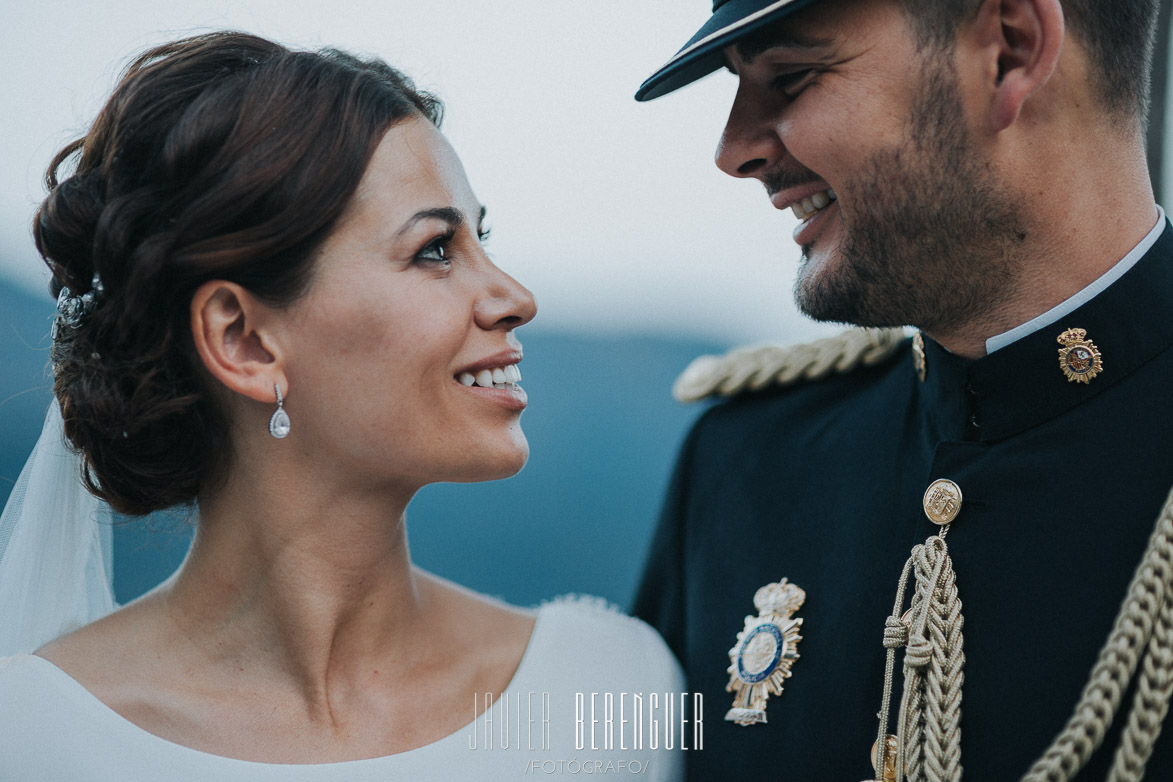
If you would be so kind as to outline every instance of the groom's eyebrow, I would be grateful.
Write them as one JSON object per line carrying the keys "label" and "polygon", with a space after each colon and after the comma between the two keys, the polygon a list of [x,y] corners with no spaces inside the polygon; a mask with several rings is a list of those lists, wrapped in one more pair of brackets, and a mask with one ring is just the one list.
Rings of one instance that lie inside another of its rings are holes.
{"label": "groom's eyebrow", "polygon": [[[821,38],[804,34],[787,25],[775,25],[745,36],[734,45],[739,57],[749,66],[755,59],[771,49],[782,48],[803,50],[828,47],[834,42],[832,38]],[[735,73],[727,60],[726,68]]]}

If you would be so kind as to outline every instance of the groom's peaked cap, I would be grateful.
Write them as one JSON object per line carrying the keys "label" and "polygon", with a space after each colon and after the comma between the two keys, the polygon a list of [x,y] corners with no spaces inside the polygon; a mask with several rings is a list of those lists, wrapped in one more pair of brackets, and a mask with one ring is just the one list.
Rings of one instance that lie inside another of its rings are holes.
{"label": "groom's peaked cap", "polygon": [[649,77],[640,87],[635,96],[637,101],[649,101],[693,82],[720,68],[724,64],[723,50],[744,36],[762,28],[810,4],[815,0],[713,0],[712,16],[686,44],[664,65]]}

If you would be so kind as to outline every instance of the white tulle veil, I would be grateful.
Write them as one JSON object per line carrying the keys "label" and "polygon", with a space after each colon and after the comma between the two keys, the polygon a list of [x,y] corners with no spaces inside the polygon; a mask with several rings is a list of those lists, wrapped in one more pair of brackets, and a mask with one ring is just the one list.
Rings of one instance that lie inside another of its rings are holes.
{"label": "white tulle veil", "polygon": [[70,449],[65,440],[61,411],[55,400],[48,410],[41,435],[19,477],[0,517],[0,657],[22,652],[31,652],[53,638],[109,614],[115,607],[112,584],[112,512],[108,505],[91,495],[81,482],[81,457]]}

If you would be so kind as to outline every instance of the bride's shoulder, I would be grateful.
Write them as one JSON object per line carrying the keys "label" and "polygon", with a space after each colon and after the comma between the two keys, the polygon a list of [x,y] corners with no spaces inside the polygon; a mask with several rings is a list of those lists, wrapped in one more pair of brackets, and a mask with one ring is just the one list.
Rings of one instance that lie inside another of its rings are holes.
{"label": "bride's shoulder", "polygon": [[91,696],[120,714],[134,713],[133,705],[143,700],[150,701],[156,691],[174,677],[168,664],[175,658],[167,652],[165,623],[162,619],[162,608],[155,600],[142,598],[109,615],[57,638],[36,650],[35,657],[45,663],[51,675],[68,678],[70,693],[81,687]]}
{"label": "bride's shoulder", "polygon": [[0,708],[15,708],[14,704],[23,697],[43,690],[43,686],[51,667],[45,660],[29,653],[20,653],[0,658]]}
{"label": "bride's shoulder", "polygon": [[111,713],[75,680],[53,663],[37,654],[21,653],[0,659],[0,723],[5,727],[0,732],[1,777],[5,779],[53,780],[115,778],[95,768],[117,768],[125,748],[112,740],[109,726],[121,727],[119,723],[110,721]]}
{"label": "bride's shoulder", "polygon": [[53,675],[54,669],[47,661],[28,653],[20,653],[0,658],[0,723],[6,727],[0,733],[0,757],[5,758],[1,765],[7,770],[23,768],[19,762],[20,756],[34,750],[39,752],[47,749],[46,745],[60,728],[56,723],[61,699],[60,687]]}
{"label": "bride's shoulder", "polygon": [[539,620],[558,623],[569,628],[576,628],[579,633],[601,636],[611,640],[626,640],[631,643],[658,649],[664,645],[658,634],[644,622],[623,612],[619,607],[603,598],[589,595],[566,594],[542,603],[538,609]]}
{"label": "bride's shoulder", "polygon": [[601,597],[579,594],[565,594],[544,602],[538,608],[539,617],[550,616],[564,622],[572,622],[591,631],[639,637],[658,637],[652,629],[638,618],[628,615],[618,606]]}
{"label": "bride's shoulder", "polygon": [[63,731],[68,729],[69,713],[74,706],[84,699],[84,693],[72,679],[48,660],[32,653],[20,653],[0,658],[0,723],[12,728],[0,732],[0,757],[6,757],[13,751],[12,742],[17,735],[22,742],[39,736],[38,741],[51,741]]}
{"label": "bride's shoulder", "polygon": [[619,608],[601,598],[581,595],[565,595],[545,603],[539,608],[533,653],[538,654],[545,648],[556,648],[555,659],[572,660],[629,681],[645,690],[678,690],[683,681],[680,667],[672,653],[656,631],[641,620],[623,613]]}
{"label": "bride's shoulder", "polygon": [[545,691],[553,681],[566,688],[590,691],[681,691],[684,677],[675,657],[654,629],[601,598],[581,595],[566,595],[544,602],[534,611],[513,606],[421,571],[421,586],[437,595],[433,604],[452,620],[452,649],[464,645],[476,649],[477,659],[511,660],[516,670],[511,689]]}

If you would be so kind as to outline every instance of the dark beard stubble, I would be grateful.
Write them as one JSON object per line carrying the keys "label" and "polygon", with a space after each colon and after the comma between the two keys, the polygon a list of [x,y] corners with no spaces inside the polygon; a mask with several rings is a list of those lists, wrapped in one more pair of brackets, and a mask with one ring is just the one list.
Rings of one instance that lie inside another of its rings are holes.
{"label": "dark beard stubble", "polygon": [[957,75],[944,54],[923,66],[924,86],[909,123],[908,143],[876,154],[848,184],[849,208],[839,204],[844,239],[841,248],[826,263],[813,268],[809,260],[810,246],[805,246],[794,293],[800,310],[814,319],[875,327],[913,325],[932,333],[959,329],[994,312],[1012,294],[1018,270],[1016,254],[1026,236],[1012,197],[974,151],[957,91]]}

